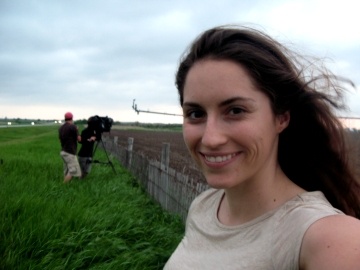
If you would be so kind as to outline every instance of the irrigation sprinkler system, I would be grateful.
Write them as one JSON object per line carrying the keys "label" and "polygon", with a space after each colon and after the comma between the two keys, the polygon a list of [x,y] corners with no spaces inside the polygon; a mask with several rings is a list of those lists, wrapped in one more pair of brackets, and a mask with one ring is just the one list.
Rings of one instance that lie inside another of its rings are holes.
{"label": "irrigation sprinkler system", "polygon": [[[132,107],[137,114],[141,113],[139,112],[146,113],[157,114],[175,116],[184,116],[180,114],[167,113],[165,112],[159,112],[147,110],[142,110],[137,108],[137,104],[135,103],[135,99],[133,99],[133,102]],[[357,122],[357,124],[353,124],[356,125],[356,129],[360,129],[360,117],[353,117],[339,116],[338,118],[343,121],[352,121]]]}
{"label": "irrigation sprinkler system", "polygon": [[137,104],[135,104],[135,99],[133,99],[133,103],[132,107],[138,115],[141,112],[145,113],[160,114],[164,115],[179,116],[184,116],[180,114],[165,113],[163,112],[156,112],[148,110],[141,110],[137,108]]}

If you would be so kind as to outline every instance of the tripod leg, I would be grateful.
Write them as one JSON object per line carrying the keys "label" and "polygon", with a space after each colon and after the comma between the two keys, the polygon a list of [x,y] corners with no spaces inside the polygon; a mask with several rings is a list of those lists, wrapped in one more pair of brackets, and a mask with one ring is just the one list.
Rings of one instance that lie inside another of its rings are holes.
{"label": "tripod leg", "polygon": [[95,160],[94,159],[96,150],[99,144],[99,143],[97,140],[96,142],[92,156],[92,161],[93,163],[97,163],[99,161]]}
{"label": "tripod leg", "polygon": [[102,143],[103,148],[105,152],[108,162],[108,164],[110,164],[115,174],[116,174],[115,168],[114,167],[112,163],[109,158],[108,154],[103,141],[102,138],[100,140]]}
{"label": "tripod leg", "polygon": [[94,160],[96,150],[97,150],[98,145],[98,141],[97,140],[93,151],[92,157]]}

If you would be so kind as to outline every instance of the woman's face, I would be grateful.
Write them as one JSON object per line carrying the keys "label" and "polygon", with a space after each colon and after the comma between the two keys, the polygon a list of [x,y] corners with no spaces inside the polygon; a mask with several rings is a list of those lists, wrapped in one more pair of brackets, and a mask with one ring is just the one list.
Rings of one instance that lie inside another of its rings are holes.
{"label": "woman's face", "polygon": [[185,142],[192,156],[203,172],[209,185],[218,188],[230,188],[249,182],[249,180],[260,181],[276,171],[277,161],[278,135],[287,125],[289,120],[288,114],[275,117],[271,109],[269,98],[262,92],[256,88],[246,70],[234,62],[226,60],[204,60],[196,63],[190,70],[185,80],[183,110],[184,117],[183,124],[183,134]]}

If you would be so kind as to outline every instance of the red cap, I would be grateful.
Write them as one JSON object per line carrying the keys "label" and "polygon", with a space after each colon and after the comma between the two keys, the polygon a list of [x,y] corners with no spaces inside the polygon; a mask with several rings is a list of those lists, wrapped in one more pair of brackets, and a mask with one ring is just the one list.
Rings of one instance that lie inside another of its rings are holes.
{"label": "red cap", "polygon": [[73,114],[71,112],[67,112],[66,114],[65,112],[65,120],[72,120],[73,118]]}

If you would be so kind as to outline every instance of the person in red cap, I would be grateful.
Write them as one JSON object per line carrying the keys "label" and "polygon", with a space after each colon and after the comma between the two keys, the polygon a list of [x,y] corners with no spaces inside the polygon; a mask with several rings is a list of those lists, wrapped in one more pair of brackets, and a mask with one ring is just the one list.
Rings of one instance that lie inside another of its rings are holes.
{"label": "person in red cap", "polygon": [[77,142],[80,141],[80,138],[77,126],[73,122],[73,115],[70,111],[65,114],[65,122],[59,129],[59,138],[61,145],[61,150],[60,154],[63,160],[64,166],[64,183],[68,182],[74,177],[81,177],[81,171],[79,163],[76,155],[77,151]]}

